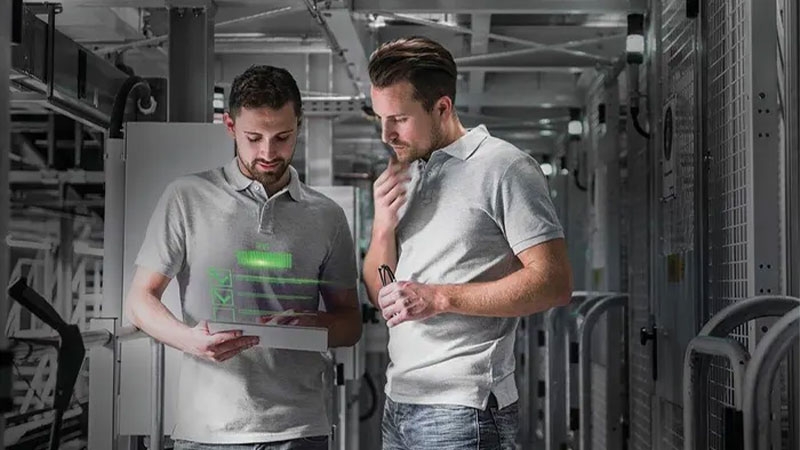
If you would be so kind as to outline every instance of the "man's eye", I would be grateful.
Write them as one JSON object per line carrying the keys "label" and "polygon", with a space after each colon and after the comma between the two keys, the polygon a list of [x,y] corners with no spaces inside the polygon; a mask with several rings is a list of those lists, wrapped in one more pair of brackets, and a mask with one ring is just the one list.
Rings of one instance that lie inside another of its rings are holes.
{"label": "man's eye", "polygon": [[288,140],[289,136],[280,136],[276,137],[277,142],[278,141],[283,142],[287,140]]}
{"label": "man's eye", "polygon": [[261,138],[257,137],[247,137],[248,141],[254,143],[260,141]]}
{"label": "man's eye", "polygon": [[403,123],[407,121],[407,118],[403,117],[404,118],[396,118],[393,120],[397,123]]}

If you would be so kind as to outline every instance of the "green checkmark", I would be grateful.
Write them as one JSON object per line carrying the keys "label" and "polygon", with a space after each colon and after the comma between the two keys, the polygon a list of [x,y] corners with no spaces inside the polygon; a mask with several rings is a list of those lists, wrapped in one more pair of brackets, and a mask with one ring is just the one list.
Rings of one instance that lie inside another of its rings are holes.
{"label": "green checkmark", "polygon": [[212,290],[212,301],[214,304],[227,305],[233,303],[233,291],[229,289],[222,289],[216,288]]}
{"label": "green checkmark", "polygon": [[232,280],[231,271],[223,269],[209,268],[209,275],[212,281],[212,285],[229,287],[232,286]]}

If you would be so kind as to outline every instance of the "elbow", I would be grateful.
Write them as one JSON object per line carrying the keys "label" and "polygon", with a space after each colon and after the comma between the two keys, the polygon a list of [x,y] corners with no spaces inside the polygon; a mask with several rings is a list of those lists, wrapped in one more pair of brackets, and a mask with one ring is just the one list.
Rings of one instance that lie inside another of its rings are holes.
{"label": "elbow", "polygon": [[567,289],[559,293],[555,298],[553,307],[560,307],[567,306],[570,302],[572,294],[571,289]]}
{"label": "elbow", "polygon": [[124,307],[123,315],[123,319],[131,323],[134,327],[140,328],[137,319],[136,313],[131,301],[126,301]]}
{"label": "elbow", "polygon": [[564,268],[561,276],[559,278],[564,281],[560,284],[554,296],[554,307],[560,307],[568,305],[571,301],[573,286],[573,280],[571,268],[568,266]]}
{"label": "elbow", "polygon": [[362,334],[362,329],[360,325],[357,328],[347,340],[343,344],[343,346],[348,347],[354,346],[355,345],[360,341]]}
{"label": "elbow", "polygon": [[139,317],[139,303],[136,295],[130,295],[125,300],[123,308],[123,319],[127,321],[132,325],[141,330],[141,321]]}
{"label": "elbow", "polygon": [[346,340],[344,346],[353,346],[357,344],[360,340],[363,332],[362,321],[359,313],[351,326],[352,331]]}
{"label": "elbow", "polygon": [[[340,331],[336,333],[337,337],[330,345],[332,347],[350,347],[356,345],[361,338],[362,334],[362,324],[360,312],[356,311],[353,315],[348,315],[348,320],[345,322],[340,324]],[[341,327],[343,324],[347,328]]]}

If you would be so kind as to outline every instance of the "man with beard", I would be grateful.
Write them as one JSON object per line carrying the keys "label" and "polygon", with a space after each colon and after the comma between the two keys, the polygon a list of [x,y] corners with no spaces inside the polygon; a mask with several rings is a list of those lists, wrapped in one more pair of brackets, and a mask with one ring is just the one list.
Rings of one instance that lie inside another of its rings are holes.
{"label": "man with beard", "polygon": [[[457,69],[451,54],[438,43],[418,36],[386,43],[374,52],[369,63],[373,108],[382,123],[382,140],[392,147],[396,156],[374,183],[375,214],[370,246],[364,262],[364,278],[372,302],[381,310],[389,328],[390,363],[387,370],[386,401],[382,426],[384,450],[514,449],[518,420],[514,349],[515,331],[520,318],[569,302],[572,278],[562,230],[552,204],[547,182],[536,160],[509,143],[491,136],[483,125],[466,131],[454,110]],[[395,271],[398,281],[382,287],[378,269],[383,264]]]}
{"label": "man with beard", "polygon": [[[284,450],[327,449],[330,427],[326,411],[325,371],[328,363],[322,353],[258,347],[258,338],[233,330],[211,333],[207,323],[225,312],[227,321],[256,322],[259,316],[290,310],[305,312],[291,318],[294,324],[327,328],[329,346],[351,346],[360,338],[361,326],[356,290],[357,276],[352,238],[343,210],[333,201],[301,183],[291,163],[302,118],[301,97],[295,81],[285,69],[254,65],[233,81],[224,122],[236,148],[236,156],[224,167],[180,178],[168,185],[150,220],[126,304],[126,314],[132,323],[154,338],[183,352],[174,433],[177,450],[245,449]],[[173,277],[178,279],[184,323],[175,318],[161,301],[161,296]],[[320,294],[325,304],[325,312],[318,311]]]}

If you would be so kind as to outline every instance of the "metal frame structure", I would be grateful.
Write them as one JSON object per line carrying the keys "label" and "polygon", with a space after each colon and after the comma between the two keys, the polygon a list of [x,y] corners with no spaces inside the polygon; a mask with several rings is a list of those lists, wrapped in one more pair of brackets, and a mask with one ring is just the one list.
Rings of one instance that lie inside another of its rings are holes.
{"label": "metal frame structure", "polygon": [[770,403],[775,383],[775,376],[781,363],[792,348],[797,348],[800,335],[800,306],[787,313],[773,325],[758,344],[751,364],[748,368],[744,381],[744,402],[743,406],[744,442],[744,450],[766,450],[771,448],[771,433],[769,424],[772,415]]}
{"label": "metal frame structure", "polygon": [[[541,409],[542,413],[532,430],[542,429],[542,438],[545,450],[557,450],[578,440],[572,435],[578,426],[579,385],[577,353],[579,349],[574,329],[576,320],[581,321],[582,314],[614,293],[587,291],[574,291],[571,304],[564,307],[550,309],[543,314],[542,327],[536,334],[540,333],[538,351],[543,354],[537,358],[545,365],[541,372],[544,378],[536,383],[538,392],[543,395]],[[571,407],[574,399],[575,407]]]}
{"label": "metal frame structure", "polygon": [[701,355],[725,357],[729,363],[733,373],[733,379],[734,399],[733,406],[736,412],[741,414],[742,410],[745,372],[751,356],[738,341],[728,338],[700,335],[690,341],[686,351],[683,368],[683,412],[684,434],[684,449],[695,449],[694,441],[696,430],[696,396],[694,386],[699,377],[696,361]]}
{"label": "metal frame structure", "polygon": [[[708,336],[720,338],[725,338],[738,327],[760,318],[781,316],[800,305],[800,299],[786,296],[760,296],[741,300],[728,306],[713,316],[704,326],[697,336]],[[706,412],[709,400],[703,388],[709,375],[709,362],[702,360],[697,360],[694,366],[695,380],[700,383],[701,389],[692,389],[697,393],[691,406],[684,405],[684,413],[696,412],[700,414],[699,420],[688,422],[689,417],[684,416],[684,430],[683,441],[685,450],[704,450],[708,448],[705,432],[699,433],[708,429]],[[689,387],[684,384],[684,391]],[[687,354],[685,361],[689,359]]]}
{"label": "metal frame structure", "polygon": [[[626,314],[628,306],[628,294],[612,295],[599,299],[591,304],[578,319],[579,359],[579,394],[580,416],[579,439],[581,450],[590,450],[592,446],[593,411],[592,406],[592,366],[591,362],[592,348],[592,333],[599,319],[605,315],[611,308],[621,308]],[[624,439],[621,432],[622,416],[616,417],[611,416],[607,429],[613,433],[606,432],[608,448],[617,448],[621,446]],[[622,374],[622,363],[617,359],[615,364],[608,363],[606,369],[609,374]],[[621,391],[619,383],[614,383],[617,388],[611,391]],[[625,345],[625,339],[620,342]],[[621,396],[617,400],[621,401]],[[610,401],[614,401],[613,397]]]}

